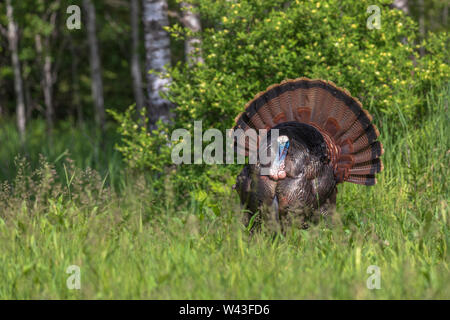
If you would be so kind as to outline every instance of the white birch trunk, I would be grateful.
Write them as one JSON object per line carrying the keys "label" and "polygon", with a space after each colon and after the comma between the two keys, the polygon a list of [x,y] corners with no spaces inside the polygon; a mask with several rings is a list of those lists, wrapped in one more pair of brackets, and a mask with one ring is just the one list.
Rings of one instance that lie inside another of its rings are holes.
{"label": "white birch trunk", "polygon": [[167,76],[167,72],[165,66],[170,66],[170,38],[168,33],[163,28],[169,25],[167,12],[168,6],[166,0],[143,0],[143,19],[145,30],[146,71],[153,70],[162,74],[160,75],[153,73],[147,73],[147,92],[150,106],[149,115],[152,128],[158,119],[166,122],[170,121],[172,104],[167,100],[161,97],[161,93],[167,92],[167,86],[171,83],[171,79]]}
{"label": "white birch trunk", "polygon": [[[418,1],[419,9],[419,33],[422,41],[423,39],[424,41],[426,32],[425,29],[425,7],[424,0],[420,0]],[[425,48],[424,47],[420,47],[419,51],[421,56],[424,56],[425,52]]]}
{"label": "white birch trunk", "polygon": [[[53,99],[53,88],[52,63],[51,58],[47,53],[43,54],[43,49],[41,37],[38,33],[35,38],[36,49],[39,61],[41,65],[42,71],[42,77],[41,84],[44,96],[45,109],[45,113],[48,131],[51,132],[53,128],[53,118],[54,114]],[[46,41],[46,46],[48,49],[48,41]]]}
{"label": "white birch trunk", "polygon": [[24,94],[20,63],[19,59],[18,50],[18,30],[17,25],[14,19],[13,8],[11,4],[11,0],[6,0],[6,6],[8,22],[8,30],[7,34],[8,36],[9,48],[11,52],[11,56],[13,69],[14,73],[14,84],[17,102],[16,110],[17,122],[20,137],[22,144],[25,140],[25,132],[26,120],[25,109]]}
{"label": "white birch trunk", "polygon": [[393,4],[392,5],[393,7],[403,11],[405,14],[409,14],[409,7],[408,0],[394,0]]}
{"label": "white birch trunk", "polygon": [[132,43],[131,71],[133,82],[134,94],[136,101],[137,110],[141,111],[144,105],[144,99],[142,77],[140,61],[139,56],[139,0],[131,0],[131,21]]}
{"label": "white birch trunk", "polygon": [[[199,33],[201,30],[201,24],[200,19],[198,14],[193,12],[192,5],[186,2],[181,2],[182,14],[182,19],[183,25],[194,33]],[[186,60],[190,66],[195,63],[203,62],[200,50],[201,43],[201,39],[196,36],[191,36],[186,39],[185,44],[185,52]]]}

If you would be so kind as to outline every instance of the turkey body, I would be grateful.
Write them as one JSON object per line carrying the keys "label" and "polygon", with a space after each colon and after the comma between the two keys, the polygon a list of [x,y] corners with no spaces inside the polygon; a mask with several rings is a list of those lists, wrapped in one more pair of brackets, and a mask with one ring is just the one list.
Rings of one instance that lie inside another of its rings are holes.
{"label": "turkey body", "polygon": [[[327,146],[320,132],[312,126],[303,123],[293,122],[286,122],[273,127],[279,130],[279,135],[285,135],[289,138],[290,146],[286,156],[285,164],[286,178],[279,180],[275,180],[266,175],[261,175],[261,168],[270,166],[271,164],[262,165],[259,163],[245,166],[237,178],[236,187],[242,203],[250,212],[248,218],[264,207],[278,221],[284,223],[296,218],[303,226],[307,226],[306,220],[316,220],[322,215],[328,215],[332,205],[335,205],[336,182],[332,165],[328,156]],[[269,142],[268,147],[272,153],[274,148]]]}
{"label": "turkey body", "polygon": [[[380,158],[384,151],[381,141],[377,140],[380,133],[372,121],[372,116],[362,106],[359,100],[351,96],[347,90],[337,87],[333,82],[317,79],[313,80],[302,77],[272,85],[246,104],[245,109],[235,118],[235,147],[237,152],[246,156],[254,155],[262,149],[272,156],[272,163],[264,164],[258,162],[244,166],[237,178],[235,188],[245,209],[245,222],[249,224],[260,216],[256,221],[262,221],[268,217],[283,229],[285,225],[298,224],[302,227],[307,227],[309,222],[317,222],[321,216],[330,216],[334,210],[336,202],[337,184],[345,182],[368,186],[376,184],[376,174],[384,169]],[[260,130],[268,130],[269,136],[275,129],[279,129],[276,143],[267,138],[267,145],[260,137],[247,139],[245,134]],[[273,147],[270,143],[279,144]]]}

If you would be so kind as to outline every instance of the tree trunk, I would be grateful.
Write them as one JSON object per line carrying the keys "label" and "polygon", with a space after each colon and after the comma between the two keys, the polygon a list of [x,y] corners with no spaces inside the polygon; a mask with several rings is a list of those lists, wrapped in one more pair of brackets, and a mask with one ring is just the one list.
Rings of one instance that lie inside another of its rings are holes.
{"label": "tree trunk", "polygon": [[[182,19],[183,25],[194,33],[197,33],[201,31],[201,26],[200,19],[197,13],[194,13],[192,9],[192,5],[186,2],[181,2],[182,14]],[[185,44],[185,52],[186,60],[190,66],[195,63],[203,62],[200,50],[201,41],[200,37],[192,36],[186,39]]]}
{"label": "tree trunk", "polygon": [[[424,2],[423,0],[419,0],[418,2],[419,10],[419,28],[420,38],[422,42],[425,38],[425,9]],[[425,52],[425,48],[424,47],[420,47],[419,51],[421,56],[424,56]]]}
{"label": "tree trunk", "polygon": [[78,125],[81,126],[83,122],[83,115],[81,105],[79,80],[78,71],[78,57],[76,52],[73,38],[69,34],[69,46],[71,54],[71,81],[72,91],[71,89],[72,100],[76,110],[76,115],[74,115],[77,120]]}
{"label": "tree trunk", "polygon": [[408,0],[394,0],[393,4],[392,5],[393,7],[403,11],[405,14],[409,14],[409,7]]}
{"label": "tree trunk", "polygon": [[[44,96],[46,123],[47,121],[47,129],[50,134],[53,128],[53,118],[54,114],[53,99],[53,85],[52,68],[52,64],[51,57],[47,53],[43,54],[43,50],[41,37],[38,33],[35,37],[36,50],[38,55],[38,59],[41,65],[42,71],[42,77],[41,84]],[[46,41],[46,49],[48,49],[48,41]]]}
{"label": "tree trunk", "polygon": [[105,119],[103,88],[101,69],[101,63],[99,55],[98,42],[96,34],[96,19],[95,8],[91,1],[92,0],[83,0],[83,6],[87,16],[86,20],[87,28],[88,40],[90,52],[91,86],[95,109],[95,120],[102,133],[104,131]]}
{"label": "tree trunk", "polygon": [[[409,10],[409,5],[408,0],[394,0],[393,4],[392,2],[392,7],[403,11],[406,15],[409,15],[410,11]],[[403,44],[407,44],[407,39],[406,37],[402,37],[400,40]],[[414,59],[413,57],[412,59]]]}
{"label": "tree trunk", "polygon": [[40,105],[37,104],[33,99],[31,95],[29,83],[28,79],[25,76],[23,79],[23,83],[25,102],[26,107],[27,105],[26,112],[26,123],[30,122],[32,117],[33,111],[37,109],[38,111],[43,113],[44,112]]}
{"label": "tree trunk", "polygon": [[150,127],[154,128],[156,121],[161,120],[165,122],[170,121],[172,104],[167,100],[161,97],[161,93],[167,92],[167,86],[171,83],[171,79],[167,76],[167,72],[165,66],[170,66],[170,40],[169,35],[163,28],[169,25],[167,10],[168,8],[166,0],[143,0],[143,19],[145,30],[146,70],[153,70],[162,74],[147,73],[147,92],[149,100],[150,110],[149,109]]}
{"label": "tree trunk", "polygon": [[8,23],[8,38],[9,46],[11,53],[12,63],[14,74],[14,82],[15,90],[17,101],[16,113],[17,119],[17,124],[20,136],[21,142],[24,143],[25,141],[25,125],[26,127],[25,108],[24,95],[20,64],[18,52],[18,30],[14,17],[13,12],[13,8],[11,4],[11,0],[7,0],[6,4]]}
{"label": "tree trunk", "polygon": [[131,71],[133,80],[134,94],[136,101],[137,110],[141,111],[144,105],[144,99],[141,69],[139,55],[139,4],[138,0],[131,0],[131,21],[132,43]]}
{"label": "tree trunk", "polygon": [[443,15],[442,20],[444,28],[448,27],[447,26],[448,18],[448,4],[445,4],[443,11]]}

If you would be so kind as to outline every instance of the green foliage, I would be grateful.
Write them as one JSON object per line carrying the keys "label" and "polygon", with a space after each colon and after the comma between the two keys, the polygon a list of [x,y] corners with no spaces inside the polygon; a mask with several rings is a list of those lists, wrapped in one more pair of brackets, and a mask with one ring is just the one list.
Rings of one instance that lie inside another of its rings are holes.
{"label": "green foliage", "polygon": [[[447,81],[450,75],[448,41],[447,33],[431,34],[420,45],[426,48],[427,55],[419,57],[416,41],[417,24],[398,10],[389,10],[389,1],[294,1],[288,2],[280,0],[258,1],[226,1],[196,0],[195,3],[204,22],[201,51],[205,62],[191,67],[181,62],[171,69],[170,75],[174,79],[167,97],[177,105],[174,111],[176,116],[172,127],[164,125],[160,130],[166,133],[177,127],[192,129],[194,120],[203,120],[203,128],[215,127],[222,130],[232,127],[234,119],[248,101],[268,86],[288,78],[303,76],[331,80],[339,86],[349,89],[375,117],[382,133],[384,123],[380,124],[377,118],[384,117],[392,126],[399,125],[398,108],[406,119],[419,119],[424,112],[425,94],[431,88]],[[147,135],[139,129],[139,133],[126,135],[126,144],[120,150],[129,157],[131,165],[143,168],[159,167],[163,164],[168,165],[166,149],[171,146],[157,133]],[[367,7],[377,3],[381,9],[381,29],[368,29],[366,23],[368,18]],[[188,32],[179,25],[168,28],[175,39],[183,39]],[[131,114],[127,114],[118,120],[128,128],[135,122]],[[147,147],[151,152],[140,152]],[[158,144],[156,153],[154,143]]]}
{"label": "green foliage", "polygon": [[[124,113],[120,113],[113,110],[107,110],[120,125],[117,129],[122,138],[120,143],[116,144],[116,149],[122,153],[124,159],[131,168],[138,169],[146,169],[150,171],[150,175],[155,178],[153,188],[162,190],[167,180],[157,178],[164,176],[176,185],[175,191],[177,195],[183,197],[187,193],[195,191],[199,189],[206,189],[212,193],[229,194],[238,168],[237,166],[232,165],[228,167],[221,165],[205,165],[197,164],[176,166],[172,164],[171,155],[171,148],[175,142],[170,141],[171,138],[169,134],[174,126],[166,123],[158,122],[158,128],[151,131],[147,129],[148,120],[145,116],[145,110],[142,110],[138,118],[135,117],[136,113],[134,105]],[[191,127],[192,123],[187,125]]]}
{"label": "green foliage", "polygon": [[161,163],[170,163],[170,149],[162,147],[171,139],[167,132],[168,126],[162,122],[158,122],[158,130],[154,130],[150,132],[147,128],[148,122],[148,118],[145,117],[146,109],[141,110],[138,120],[133,117],[138,113],[133,104],[126,112],[121,113],[111,109],[107,110],[120,125],[117,129],[122,138],[122,144],[116,145],[116,149],[122,153],[130,166],[134,168],[148,168],[156,172],[160,172],[164,171],[164,166],[161,166]]}
{"label": "green foliage", "polygon": [[[218,2],[206,0],[198,2],[200,14],[215,27],[207,28],[202,34],[205,63],[191,69],[179,64],[172,72],[174,82],[169,95],[177,105],[178,124],[185,126],[194,119],[201,119],[209,124],[223,128],[232,125],[232,120],[242,109],[243,105],[257,93],[272,84],[286,79],[302,76],[332,80],[338,85],[347,88],[365,104],[372,100],[371,113],[376,110],[389,115],[395,115],[394,101],[398,103],[408,118],[414,117],[423,105],[424,93],[428,91],[432,83],[436,84],[449,78],[450,69],[445,60],[450,55],[444,44],[448,36],[444,33],[438,37],[431,34],[424,45],[430,54],[421,60],[415,50],[414,40],[417,29],[415,22],[398,10],[389,10],[387,1],[378,2],[381,8],[381,29],[368,30],[366,23],[368,16],[367,7],[375,3],[368,1],[347,2],[337,1],[297,1],[283,8],[284,1],[244,2]],[[175,35],[180,33],[174,28]]]}

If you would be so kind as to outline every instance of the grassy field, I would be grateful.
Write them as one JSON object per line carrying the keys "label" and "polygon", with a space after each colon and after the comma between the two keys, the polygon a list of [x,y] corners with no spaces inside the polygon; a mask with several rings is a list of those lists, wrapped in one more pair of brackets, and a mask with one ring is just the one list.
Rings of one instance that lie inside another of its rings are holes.
{"label": "grassy field", "polygon": [[[147,177],[121,169],[120,156],[109,147],[108,151],[96,158],[83,138],[73,141],[61,134],[46,152],[50,163],[41,160],[37,166],[37,145],[28,147],[32,169],[19,160],[16,169],[10,168],[15,150],[12,134],[2,130],[2,175],[11,181],[1,185],[0,197],[0,299],[16,298],[84,299],[135,298],[166,299],[391,299],[409,298],[450,299],[450,279],[448,249],[450,237],[448,217],[450,137],[448,105],[450,86],[430,94],[427,113],[421,121],[406,121],[399,110],[400,126],[391,126],[389,122],[376,116],[385,150],[383,159],[385,166],[376,186],[369,188],[348,184],[339,186],[338,206],[333,229],[320,224],[308,230],[291,230],[285,235],[271,236],[262,232],[251,237],[240,221],[241,214],[237,197],[227,184],[222,193],[208,193],[208,201],[217,204],[218,210],[213,210],[200,199],[186,194],[186,199],[180,199],[172,189],[176,187],[167,182],[164,191],[156,191]],[[66,285],[69,265],[78,265],[81,271],[81,290],[69,290]],[[381,289],[369,290],[366,285],[369,265],[377,265],[381,273]],[[67,146],[76,163],[69,162],[64,151]],[[100,171],[77,169],[76,165],[81,167],[92,165]],[[4,141],[10,145],[6,154],[3,145]],[[80,148],[81,156],[72,148]],[[18,173],[15,177],[8,172]]]}

